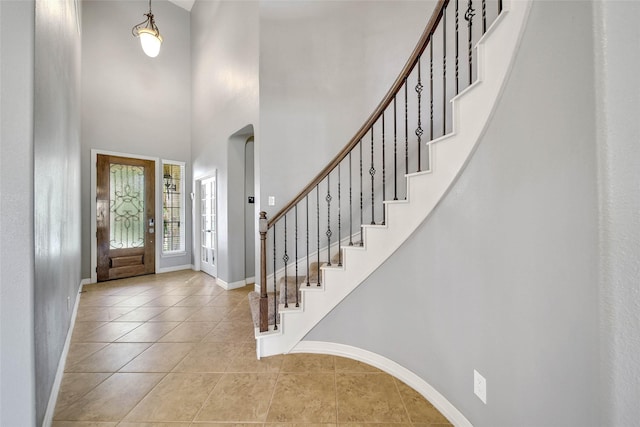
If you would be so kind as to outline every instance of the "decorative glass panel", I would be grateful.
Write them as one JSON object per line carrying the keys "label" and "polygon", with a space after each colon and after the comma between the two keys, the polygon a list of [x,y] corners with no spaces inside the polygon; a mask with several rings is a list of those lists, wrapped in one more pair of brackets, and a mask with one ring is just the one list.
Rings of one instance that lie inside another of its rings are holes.
{"label": "decorative glass panel", "polygon": [[110,249],[138,248],[143,247],[145,242],[144,193],[144,167],[118,164],[110,164]]}
{"label": "decorative glass panel", "polygon": [[184,207],[183,164],[167,163],[163,163],[163,252],[169,252],[184,251]]}

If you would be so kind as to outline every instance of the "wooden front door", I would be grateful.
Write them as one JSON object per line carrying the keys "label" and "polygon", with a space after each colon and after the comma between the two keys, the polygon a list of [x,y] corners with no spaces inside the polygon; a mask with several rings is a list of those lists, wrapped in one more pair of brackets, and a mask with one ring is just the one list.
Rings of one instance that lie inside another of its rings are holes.
{"label": "wooden front door", "polygon": [[155,273],[155,165],[154,161],[104,155],[97,155],[97,280],[101,281]]}

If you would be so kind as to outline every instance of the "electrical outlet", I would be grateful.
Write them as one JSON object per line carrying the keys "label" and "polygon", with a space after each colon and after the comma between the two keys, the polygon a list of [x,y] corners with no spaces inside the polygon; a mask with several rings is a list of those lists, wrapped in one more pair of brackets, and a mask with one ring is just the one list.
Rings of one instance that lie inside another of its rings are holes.
{"label": "electrical outlet", "polygon": [[69,295],[67,298],[67,311],[70,311],[71,308],[70,297]]}
{"label": "electrical outlet", "polygon": [[474,392],[477,397],[486,405],[486,379],[474,369]]}

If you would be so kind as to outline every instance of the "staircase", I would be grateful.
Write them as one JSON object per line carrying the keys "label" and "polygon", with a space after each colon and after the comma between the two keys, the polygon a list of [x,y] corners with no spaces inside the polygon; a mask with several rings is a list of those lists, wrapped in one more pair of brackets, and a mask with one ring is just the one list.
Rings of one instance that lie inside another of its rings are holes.
{"label": "staircase", "polygon": [[[446,194],[468,162],[490,119],[499,99],[517,49],[530,7],[530,0],[488,2],[480,0],[464,2],[443,0],[439,2],[419,43],[397,80],[373,114],[337,157],[281,211],[270,220],[261,214],[261,290],[249,296],[256,332],[258,358],[292,351],[313,327],[399,248],[402,244],[428,216]],[[434,54],[434,44],[440,47],[439,53]],[[418,166],[410,173],[409,164]],[[434,108],[434,104],[443,106],[439,111]]]}

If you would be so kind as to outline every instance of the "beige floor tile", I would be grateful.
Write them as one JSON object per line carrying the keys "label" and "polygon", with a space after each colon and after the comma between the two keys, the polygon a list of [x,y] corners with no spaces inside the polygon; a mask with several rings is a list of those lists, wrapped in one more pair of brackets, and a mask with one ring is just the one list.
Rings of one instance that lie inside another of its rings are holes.
{"label": "beige floor tile", "polygon": [[[251,422],[260,422],[266,419],[269,404],[277,378],[277,374],[237,373],[224,374],[217,384],[195,420],[200,421]],[[239,400],[237,396],[244,396]]]}
{"label": "beige floor tile", "polygon": [[228,321],[237,321],[241,322],[243,321],[248,322],[252,322],[251,311],[248,303],[245,305],[241,304],[237,306],[232,311],[228,313],[227,318]]}
{"label": "beige floor tile", "polygon": [[392,377],[384,373],[357,373],[349,374],[339,372],[336,376],[338,411],[338,423],[357,422],[379,422],[386,423],[409,422],[407,415],[399,393]]}
{"label": "beige floor tile", "polygon": [[118,371],[123,372],[169,372],[194,348],[194,344],[190,343],[155,343]]}
{"label": "beige floor tile", "polygon": [[348,358],[340,357],[335,356],[335,366],[336,372],[375,372],[379,373],[384,372],[377,368],[362,362]]}
{"label": "beige floor tile", "polygon": [[127,313],[133,309],[133,307],[88,307],[84,308],[79,308],[76,317],[76,322],[93,321],[111,321],[116,319]]}
{"label": "beige floor tile", "polygon": [[117,342],[155,342],[180,325],[180,322],[147,322],[118,339]]}
{"label": "beige floor tile", "polygon": [[279,372],[284,358],[284,356],[279,355],[268,357],[264,357],[258,360],[256,354],[256,347],[255,343],[237,343],[237,352],[229,361],[226,372],[262,372],[275,373]]}
{"label": "beige floor tile", "polygon": [[120,307],[138,307],[151,301],[158,297],[150,295],[134,295],[136,296],[131,296],[113,305],[115,306]]}
{"label": "beige floor tile", "polygon": [[121,316],[117,319],[118,321],[129,322],[131,321],[136,322],[145,322],[161,313],[166,310],[166,307],[138,307]]}
{"label": "beige floor tile", "polygon": [[124,418],[128,421],[192,421],[211,391],[222,375],[218,374],[191,373],[170,373]]}
{"label": "beige floor tile", "polygon": [[211,331],[212,331],[217,324],[217,322],[184,322],[160,339],[159,342],[200,342]]}
{"label": "beige floor tile", "polygon": [[265,422],[264,427],[334,427],[338,425],[339,424],[333,423],[266,423]]}
{"label": "beige floor tile", "polygon": [[[178,423],[170,422],[172,423],[156,422],[122,422],[118,424],[118,427],[190,427],[192,424],[189,422],[182,423]],[[256,427],[255,425],[252,427]]]}
{"label": "beige floor tile", "polygon": [[209,306],[233,306],[234,308],[241,302],[247,298],[243,295],[234,295],[227,293],[223,293],[210,300],[207,304]]}
{"label": "beige floor tile", "polygon": [[213,343],[202,343],[196,344],[194,348],[173,370],[173,372],[225,372],[230,360],[235,356],[238,351],[238,346],[232,343],[217,342]]}
{"label": "beige floor tile", "polygon": [[67,367],[66,372],[115,372],[141,353],[151,345],[144,343],[111,343],[87,357]]}
{"label": "beige floor tile", "polygon": [[55,416],[55,420],[76,421],[119,421],[161,380],[164,374],[123,373],[115,373],[84,396],[63,410]]}
{"label": "beige floor tile", "polygon": [[190,306],[201,307],[206,305],[214,296],[200,295],[190,295],[178,302],[175,306]]}
{"label": "beige floor tile", "polygon": [[59,412],[83,396],[102,382],[109,377],[112,373],[68,373],[63,376],[56,404],[55,413]]}
{"label": "beige floor tile", "polygon": [[224,319],[228,311],[219,307],[214,307],[206,306],[200,308],[196,311],[189,317],[185,320],[190,322],[195,321],[205,321],[218,322]]}
{"label": "beige floor tile", "polygon": [[52,427],[115,427],[119,424],[116,422],[96,422],[74,421],[55,421],[52,423]]}
{"label": "beige floor tile", "polygon": [[437,409],[420,394],[416,391],[402,382],[396,379],[395,381],[398,387],[399,391],[412,423],[424,423],[429,424],[438,423],[445,424],[449,422]]}
{"label": "beige floor tile", "polygon": [[196,307],[170,307],[158,315],[150,319],[151,322],[158,321],[174,321],[181,322],[185,320],[191,316],[194,312],[199,309]]}
{"label": "beige floor tile", "polygon": [[318,354],[295,353],[293,354],[289,354],[285,356],[281,370],[283,372],[334,372],[335,366],[334,356]]}
{"label": "beige floor tile", "polygon": [[80,321],[82,322],[75,321],[74,329],[71,340],[73,342],[80,342],[88,335],[100,327],[105,325],[109,322],[105,321]]}
{"label": "beige floor tile", "polygon": [[72,342],[69,347],[69,351],[67,357],[65,367],[65,372],[68,367],[73,365],[83,359],[87,357],[108,345],[108,343],[74,343]]}
{"label": "beige floor tile", "polygon": [[255,332],[252,324],[246,323],[222,321],[203,339],[203,342],[255,342]]}
{"label": "beige floor tile", "polygon": [[143,323],[139,322],[120,322],[114,321],[106,324],[87,334],[81,338],[78,339],[83,342],[112,342],[135,329]]}
{"label": "beige floor tile", "polygon": [[267,421],[272,422],[299,422],[306,423],[310,422],[331,423],[336,423],[336,408],[335,377],[333,373],[280,373],[269,410]]}
{"label": "beige floor tile", "polygon": [[129,298],[128,296],[115,296],[109,295],[105,296],[101,295],[92,295],[89,293],[85,294],[81,294],[81,303],[84,307],[93,306],[111,306],[123,301]]}
{"label": "beige floor tile", "polygon": [[172,295],[168,293],[158,297],[144,304],[144,306],[155,307],[161,306],[168,307],[173,306],[180,301],[186,297],[183,295]]}

